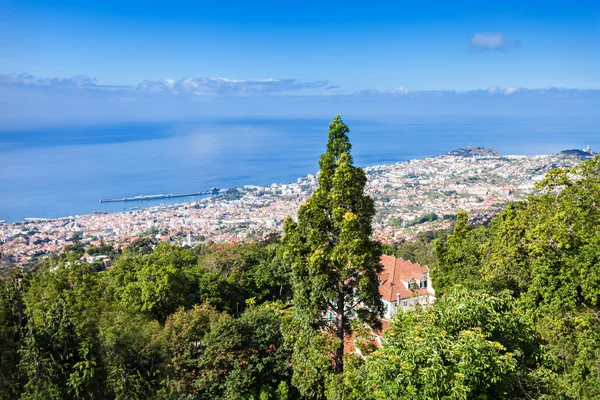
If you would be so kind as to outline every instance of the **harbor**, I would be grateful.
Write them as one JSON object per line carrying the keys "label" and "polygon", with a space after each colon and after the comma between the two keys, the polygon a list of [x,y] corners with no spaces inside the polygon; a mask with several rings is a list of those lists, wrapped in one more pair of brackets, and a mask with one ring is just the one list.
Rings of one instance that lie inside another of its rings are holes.
{"label": "harbor", "polygon": [[220,193],[220,188],[211,188],[211,189],[202,191],[182,193],[170,194],[141,195],[131,197],[109,198],[102,198],[98,201],[101,203],[123,202],[136,201],[141,201],[150,200],[165,199],[187,197],[203,195],[216,195]]}

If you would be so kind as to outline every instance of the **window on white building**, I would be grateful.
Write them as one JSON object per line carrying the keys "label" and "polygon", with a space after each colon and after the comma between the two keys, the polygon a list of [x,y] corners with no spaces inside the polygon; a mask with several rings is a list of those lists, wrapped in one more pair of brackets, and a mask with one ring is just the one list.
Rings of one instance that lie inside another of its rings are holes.
{"label": "window on white building", "polygon": [[420,281],[419,286],[421,288],[427,288],[427,280],[428,279],[424,278]]}

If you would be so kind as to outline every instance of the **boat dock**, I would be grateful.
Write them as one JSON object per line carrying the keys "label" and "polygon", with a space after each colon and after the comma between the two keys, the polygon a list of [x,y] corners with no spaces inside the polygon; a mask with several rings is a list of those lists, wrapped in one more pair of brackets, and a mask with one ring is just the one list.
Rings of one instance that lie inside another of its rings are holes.
{"label": "boat dock", "polygon": [[150,200],[165,199],[174,198],[195,196],[200,195],[214,195],[219,194],[220,190],[219,188],[211,188],[211,189],[202,191],[182,193],[170,194],[141,195],[131,197],[111,198],[100,199],[99,202],[101,203],[118,202],[139,201]]}

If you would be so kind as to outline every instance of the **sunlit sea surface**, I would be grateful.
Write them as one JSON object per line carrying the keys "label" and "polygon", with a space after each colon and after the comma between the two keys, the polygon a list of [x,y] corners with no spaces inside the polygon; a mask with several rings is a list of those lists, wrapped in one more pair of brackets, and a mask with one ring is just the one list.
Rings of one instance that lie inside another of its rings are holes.
{"label": "sunlit sea surface", "polygon": [[[39,130],[0,132],[0,220],[16,221],[28,217],[50,218],[88,213],[95,211],[111,212],[193,200],[188,198],[119,203],[99,203],[100,198],[200,191],[214,187],[225,188],[290,182],[318,170],[318,155],[323,152],[327,140],[328,120],[306,119],[276,120],[227,120],[153,124],[131,124]],[[407,118],[372,121],[364,120],[345,120],[351,129],[352,152],[356,164],[364,167],[438,155],[469,145],[490,147],[504,154],[550,154],[566,149],[589,147],[600,151],[600,125],[598,119],[566,118],[448,118]]]}

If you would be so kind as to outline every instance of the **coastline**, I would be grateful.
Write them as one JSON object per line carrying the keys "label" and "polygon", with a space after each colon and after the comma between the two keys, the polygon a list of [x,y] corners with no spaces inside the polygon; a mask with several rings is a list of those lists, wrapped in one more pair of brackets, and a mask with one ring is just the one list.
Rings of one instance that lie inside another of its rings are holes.
{"label": "coastline", "polygon": [[[264,238],[271,233],[281,233],[285,216],[295,215],[300,204],[308,198],[317,185],[316,175],[310,174],[291,183],[275,183],[268,186],[247,185],[227,190],[218,195],[195,201],[109,213],[93,213],[49,219],[28,218],[27,221],[0,224],[0,251],[16,261],[25,261],[62,249],[76,232],[85,244],[93,245],[103,241],[123,247],[139,236],[150,236],[156,240],[190,245],[207,241],[219,243],[232,243]],[[569,167],[578,164],[582,159],[570,154],[490,156],[486,155],[469,157],[447,154],[437,156],[368,167],[364,168],[368,178],[367,192],[374,198],[377,212],[374,223],[374,239],[389,243],[410,239],[422,230],[441,229],[450,226],[453,216],[462,208],[471,213],[474,218],[484,219],[502,209],[507,202],[522,199],[534,191],[534,185],[553,167]],[[419,222],[424,215],[429,217]]]}

